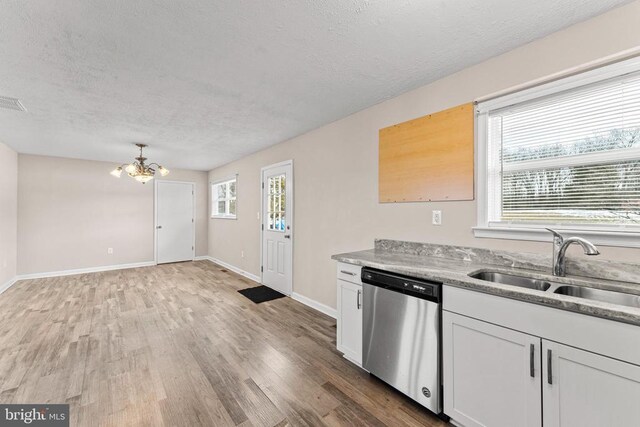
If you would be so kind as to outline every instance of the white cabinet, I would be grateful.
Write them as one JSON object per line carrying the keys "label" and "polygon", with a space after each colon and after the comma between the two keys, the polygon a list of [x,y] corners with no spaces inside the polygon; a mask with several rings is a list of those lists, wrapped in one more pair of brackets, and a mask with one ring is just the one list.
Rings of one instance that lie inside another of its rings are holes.
{"label": "white cabinet", "polygon": [[338,263],[337,298],[337,348],[347,358],[360,366],[362,362],[362,331],[363,327],[362,306],[362,286],[360,276],[361,267],[348,264]]}
{"label": "white cabinet", "polygon": [[466,427],[478,426],[497,427],[540,427],[542,419],[540,384],[540,338],[501,327],[445,311],[443,317],[444,412],[458,423]]}
{"label": "white cabinet", "polygon": [[544,427],[567,427],[636,426],[640,425],[640,366],[627,363],[564,345],[543,340],[543,391]]}
{"label": "white cabinet", "polygon": [[640,327],[632,325],[456,288],[445,285],[443,299],[443,367],[444,411],[456,425],[467,427],[485,426],[570,427],[640,426]]}
{"label": "white cabinet", "polygon": [[341,280],[338,280],[338,308],[337,331],[337,347],[346,357],[359,365],[362,363],[362,310],[361,306],[362,296],[362,286]]}

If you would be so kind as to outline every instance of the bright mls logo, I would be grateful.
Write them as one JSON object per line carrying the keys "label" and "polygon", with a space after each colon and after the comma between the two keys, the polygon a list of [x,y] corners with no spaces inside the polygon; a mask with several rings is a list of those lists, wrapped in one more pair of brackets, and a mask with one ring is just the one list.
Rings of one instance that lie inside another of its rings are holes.
{"label": "bright mls logo", "polygon": [[69,404],[53,404],[49,405],[45,404],[0,404],[0,427],[27,426],[60,427],[69,427]]}

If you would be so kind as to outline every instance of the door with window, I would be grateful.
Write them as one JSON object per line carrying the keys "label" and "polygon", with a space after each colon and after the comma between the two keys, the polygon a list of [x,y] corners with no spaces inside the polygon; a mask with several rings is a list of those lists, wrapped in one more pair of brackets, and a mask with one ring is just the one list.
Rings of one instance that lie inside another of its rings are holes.
{"label": "door with window", "polygon": [[287,295],[292,293],[292,261],[293,229],[293,184],[292,161],[282,163],[263,168],[262,175],[262,278],[263,284]]}

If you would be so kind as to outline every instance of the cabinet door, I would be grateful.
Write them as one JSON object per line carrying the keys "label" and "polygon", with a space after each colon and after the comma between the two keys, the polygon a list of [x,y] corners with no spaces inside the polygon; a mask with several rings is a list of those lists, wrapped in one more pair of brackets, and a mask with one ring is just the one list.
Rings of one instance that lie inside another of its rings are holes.
{"label": "cabinet door", "polygon": [[543,388],[544,422],[545,427],[569,427],[636,426],[640,425],[640,366],[631,364],[556,343],[543,340]]}
{"label": "cabinet door", "polygon": [[443,311],[443,322],[444,412],[458,424],[463,426],[512,427],[516,426],[541,427],[542,423],[541,402],[540,339],[529,335],[449,312]]}
{"label": "cabinet door", "polygon": [[337,347],[345,356],[359,365],[362,363],[362,327],[363,323],[362,312],[362,286],[341,280],[338,280],[338,307],[337,330]]}

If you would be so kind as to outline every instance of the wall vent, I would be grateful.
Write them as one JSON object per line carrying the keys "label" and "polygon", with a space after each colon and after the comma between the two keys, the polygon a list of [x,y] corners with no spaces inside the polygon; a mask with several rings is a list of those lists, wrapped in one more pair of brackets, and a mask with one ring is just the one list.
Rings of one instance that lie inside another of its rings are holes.
{"label": "wall vent", "polygon": [[22,104],[19,99],[9,97],[1,96],[0,97],[0,108],[15,110],[20,111],[27,111],[25,107]]}

